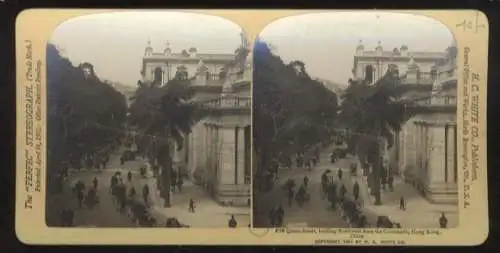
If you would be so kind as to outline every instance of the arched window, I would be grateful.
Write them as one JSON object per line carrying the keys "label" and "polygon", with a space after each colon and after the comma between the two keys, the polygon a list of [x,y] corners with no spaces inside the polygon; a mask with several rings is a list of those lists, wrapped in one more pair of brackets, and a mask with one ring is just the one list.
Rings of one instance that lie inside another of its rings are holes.
{"label": "arched window", "polygon": [[367,65],[365,69],[365,81],[368,83],[372,83],[373,81],[373,75],[374,69],[372,65]]}
{"label": "arched window", "polygon": [[154,71],[154,75],[153,82],[156,83],[161,83],[162,79],[162,69],[160,67],[156,67]]}

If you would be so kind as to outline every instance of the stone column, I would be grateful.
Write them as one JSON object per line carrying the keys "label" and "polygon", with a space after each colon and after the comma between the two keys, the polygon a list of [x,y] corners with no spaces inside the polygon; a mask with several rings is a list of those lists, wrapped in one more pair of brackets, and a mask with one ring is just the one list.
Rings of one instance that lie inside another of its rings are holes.
{"label": "stone column", "polygon": [[456,183],[454,180],[456,175],[455,168],[455,158],[456,160],[455,147],[456,143],[455,142],[455,130],[456,132],[455,126],[457,126],[452,124],[448,124],[446,125],[447,129],[447,140],[446,147],[447,153],[446,151],[447,171],[448,174],[447,179],[447,183],[451,183],[452,184]]}
{"label": "stone column", "polygon": [[245,144],[246,146],[245,139],[245,129],[244,127],[240,127],[239,126],[237,135],[238,139],[238,145],[237,149],[238,155],[237,161],[238,175],[237,183],[240,184],[244,184],[245,180]]}
{"label": "stone column", "polygon": [[430,151],[430,158],[428,170],[428,185],[432,185],[437,183],[441,183],[445,181],[445,134],[445,130],[444,125],[440,124],[433,124],[429,125],[430,139],[429,147]]}
{"label": "stone column", "polygon": [[219,183],[224,184],[235,184],[235,149],[236,151],[235,142],[235,127],[224,127],[219,129],[220,133],[219,137],[222,141],[222,146],[220,152],[220,160],[219,164],[220,172],[220,179]]}

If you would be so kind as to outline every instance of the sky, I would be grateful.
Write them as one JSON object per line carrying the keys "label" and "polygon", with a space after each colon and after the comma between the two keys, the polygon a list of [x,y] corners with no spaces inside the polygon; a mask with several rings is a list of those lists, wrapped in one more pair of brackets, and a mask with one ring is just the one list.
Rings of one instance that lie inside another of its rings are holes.
{"label": "sky", "polygon": [[54,44],[61,49],[62,55],[66,57],[75,65],[85,62],[93,64],[96,75],[101,79],[128,85],[135,85],[140,78],[142,59],[149,37],[154,52],[162,52],[168,40],[173,53],[196,46],[198,53],[233,53],[241,42],[241,27],[226,19],[214,16],[192,13],[157,11],[124,11],[118,12],[99,14],[92,14],[71,19],[64,22],[54,31],[49,42]]}
{"label": "sky", "polygon": [[443,52],[454,40],[453,34],[447,27],[438,21],[427,17],[409,14],[381,12],[352,12],[334,13],[325,13],[304,14],[280,19],[268,25],[259,35],[261,39],[275,48],[273,52],[277,54],[286,62],[297,60],[303,61],[309,74],[314,77],[329,80],[341,84],[346,84],[348,79],[352,77],[353,58],[356,47],[361,39],[366,50],[373,51],[380,40],[384,50],[391,50],[396,47],[400,48],[401,44],[406,44],[410,51],[426,51]]}

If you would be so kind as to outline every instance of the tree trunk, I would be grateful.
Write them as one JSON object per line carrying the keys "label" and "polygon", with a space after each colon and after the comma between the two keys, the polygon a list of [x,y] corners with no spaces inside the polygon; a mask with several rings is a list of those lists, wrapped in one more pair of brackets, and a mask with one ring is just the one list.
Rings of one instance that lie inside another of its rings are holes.
{"label": "tree trunk", "polygon": [[158,157],[158,161],[161,169],[160,182],[161,187],[160,188],[160,195],[164,200],[164,207],[170,207],[171,205],[170,197],[171,189],[171,180],[172,162],[172,158],[170,152],[168,143],[163,147],[161,148]]}

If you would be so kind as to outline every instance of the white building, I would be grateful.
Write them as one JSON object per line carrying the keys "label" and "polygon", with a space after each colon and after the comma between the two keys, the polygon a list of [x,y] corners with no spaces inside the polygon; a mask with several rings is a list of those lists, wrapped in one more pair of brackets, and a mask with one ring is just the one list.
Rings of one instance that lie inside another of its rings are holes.
{"label": "white building", "polygon": [[192,128],[192,133],[185,137],[185,143],[183,149],[174,153],[174,166],[179,170],[186,172],[190,178],[203,187],[220,203],[226,205],[245,206],[250,204],[251,156],[251,64],[251,52],[247,55],[249,46],[242,34],[242,45],[232,54],[201,54],[192,49],[189,55],[185,53],[173,54],[167,49],[164,54],[154,54],[148,46],[143,61],[143,71],[144,81],[149,82],[159,81],[163,85],[175,76],[172,69],[185,74],[187,78],[191,80],[191,87],[195,92],[193,101],[202,104],[211,112]]}
{"label": "white building", "polygon": [[355,79],[364,79],[368,71],[372,73],[373,83],[383,76],[389,67],[394,67],[399,71],[400,82],[397,88],[400,95],[399,99],[414,102],[422,109],[404,124],[400,132],[396,134],[395,144],[388,152],[388,161],[393,169],[393,173],[401,175],[418,189],[432,202],[447,203],[457,203],[458,199],[457,175],[456,132],[456,97],[457,87],[456,64],[456,45],[452,45],[444,52],[412,52],[404,45],[389,51],[384,51],[380,42],[373,51],[366,51],[361,42],[356,49],[353,72]]}

